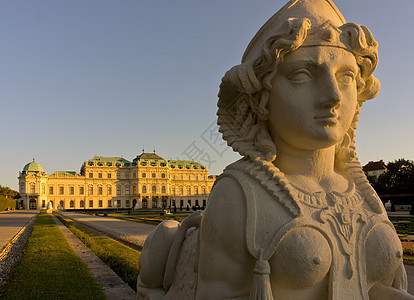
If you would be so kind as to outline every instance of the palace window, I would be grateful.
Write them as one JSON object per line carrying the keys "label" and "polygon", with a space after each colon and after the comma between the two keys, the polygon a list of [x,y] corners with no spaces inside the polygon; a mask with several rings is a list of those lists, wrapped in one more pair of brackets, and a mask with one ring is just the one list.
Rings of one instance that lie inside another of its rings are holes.
{"label": "palace window", "polygon": [[98,178],[102,178],[102,173],[98,173]]}
{"label": "palace window", "polygon": [[85,187],[81,186],[79,188],[79,194],[82,195],[84,194],[84,188]]}
{"label": "palace window", "polygon": [[195,190],[194,189],[195,195],[199,195],[199,188],[197,187],[194,188]]}
{"label": "palace window", "polygon": [[147,208],[147,201],[148,200],[144,199],[142,201],[142,208]]}
{"label": "palace window", "polygon": [[127,200],[126,198],[125,205],[128,209],[130,206],[130,200],[128,199]]}
{"label": "palace window", "polygon": [[131,186],[127,185],[125,187],[125,194],[128,195],[130,194],[130,187]]}
{"label": "palace window", "polygon": [[166,177],[165,173],[162,173],[161,176],[161,178],[165,178]]}
{"label": "palace window", "polygon": [[64,207],[64,202],[62,199],[59,203],[59,204],[63,209]]}
{"label": "palace window", "polygon": [[147,189],[145,185],[143,185],[142,188],[142,192],[143,194],[147,193]]}
{"label": "palace window", "polygon": [[146,173],[142,173],[142,178],[146,178]]}
{"label": "palace window", "polygon": [[52,195],[53,195],[54,191],[54,190],[53,186],[49,186],[49,194]]}
{"label": "palace window", "polygon": [[61,186],[59,188],[59,194],[62,195],[64,194],[64,188],[65,187]]}
{"label": "palace window", "polygon": [[93,173],[89,173],[89,178],[93,178]]}
{"label": "palace window", "polygon": [[195,180],[198,180],[198,176],[195,176]]}
{"label": "palace window", "polygon": [[206,194],[206,188],[204,187],[202,187],[202,194]]}
{"label": "palace window", "polygon": [[103,191],[103,190],[102,186],[99,186],[98,189],[98,195],[102,195]]}
{"label": "palace window", "polygon": [[152,208],[157,208],[157,199],[153,198],[152,201]]}
{"label": "palace window", "polygon": [[42,187],[42,194],[45,194],[46,192],[46,186],[43,182]]}
{"label": "palace window", "polygon": [[35,184],[34,183],[30,185],[30,189],[32,194],[36,193],[35,192]]}
{"label": "palace window", "polygon": [[93,200],[89,200],[89,207],[92,208],[93,208]]}
{"label": "palace window", "polygon": [[137,188],[135,184],[133,187],[133,193],[134,195],[137,194]]}
{"label": "palace window", "polygon": [[128,179],[129,179],[129,173],[125,173],[125,178]]}
{"label": "palace window", "polygon": [[91,184],[89,187],[89,195],[93,195],[93,187]]}
{"label": "palace window", "polygon": [[121,195],[121,186],[119,185],[117,185],[117,195]]}
{"label": "palace window", "polygon": [[162,189],[161,191],[164,195],[166,192],[166,187],[164,186],[162,186]]}
{"label": "palace window", "polygon": [[74,202],[72,199],[70,202],[70,208],[74,208]]}
{"label": "palace window", "polygon": [[113,187],[109,186],[108,185],[107,190],[108,195],[112,195],[112,188]]}
{"label": "palace window", "polygon": [[108,200],[108,207],[112,207],[112,201],[110,200]]}
{"label": "palace window", "polygon": [[25,193],[25,186],[23,182],[20,186],[20,191],[21,193]]}
{"label": "palace window", "polygon": [[191,187],[188,187],[188,195],[191,195]]}
{"label": "palace window", "polygon": [[116,175],[118,180],[119,178],[120,180],[120,173],[118,171]]}
{"label": "palace window", "polygon": [[154,173],[152,173],[152,178],[156,178],[156,174]]}
{"label": "palace window", "polygon": [[171,191],[172,195],[175,195],[175,188],[172,188]]}
{"label": "palace window", "polygon": [[117,203],[117,207],[120,208],[121,206],[121,200],[119,199],[115,202]]}
{"label": "palace window", "polygon": [[74,188],[75,187],[71,186],[69,188],[69,192],[72,196],[74,193]]}
{"label": "palace window", "polygon": [[111,179],[112,175],[111,177],[112,174],[111,173],[107,173],[107,178],[110,179]]}
{"label": "palace window", "polygon": [[103,201],[101,200],[99,200],[98,205],[100,208],[103,207]]}
{"label": "palace window", "polygon": [[154,184],[152,187],[152,193],[156,193],[157,191],[156,192],[156,187]]}
{"label": "palace window", "polygon": [[191,180],[191,175],[188,175],[188,180]]}
{"label": "palace window", "polygon": [[83,209],[84,205],[84,201],[82,199],[80,202],[80,207],[82,207]]}
{"label": "palace window", "polygon": [[183,187],[180,187],[180,195],[183,195]]}

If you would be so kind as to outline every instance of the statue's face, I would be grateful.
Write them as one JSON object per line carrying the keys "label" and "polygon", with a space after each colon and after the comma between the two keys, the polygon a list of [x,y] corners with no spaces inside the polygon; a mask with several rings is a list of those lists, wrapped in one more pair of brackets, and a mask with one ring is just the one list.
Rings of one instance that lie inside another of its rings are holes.
{"label": "statue's face", "polygon": [[272,88],[269,99],[270,119],[270,132],[277,146],[279,138],[289,145],[299,149],[314,150],[328,147],[341,142],[346,132],[349,128],[356,111],[357,103],[357,92],[356,77],[358,73],[358,68],[354,55],[344,49],[324,46],[300,48],[286,55],[282,64],[278,66],[277,74],[272,81]]}

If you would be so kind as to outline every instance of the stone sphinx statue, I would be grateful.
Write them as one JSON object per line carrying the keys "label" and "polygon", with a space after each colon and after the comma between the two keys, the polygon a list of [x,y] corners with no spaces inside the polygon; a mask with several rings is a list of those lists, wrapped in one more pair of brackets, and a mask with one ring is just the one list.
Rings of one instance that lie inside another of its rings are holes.
{"label": "stone sphinx statue", "polygon": [[407,279],[402,259],[402,247],[392,224],[389,220],[381,201],[369,183],[356,156],[354,137],[360,110],[365,101],[376,97],[380,87],[379,81],[372,75],[377,63],[377,43],[367,28],[353,23],[347,23],[331,0],[291,0],[264,24],[247,47],[241,63],[225,73],[220,87],[217,116],[220,129],[229,146],[242,155],[242,159],[228,166],[213,187],[205,212],[192,215],[181,224],[173,221],[162,222],[146,241],[140,260],[141,273],[137,285],[139,299],[324,299],[414,299],[407,291]]}

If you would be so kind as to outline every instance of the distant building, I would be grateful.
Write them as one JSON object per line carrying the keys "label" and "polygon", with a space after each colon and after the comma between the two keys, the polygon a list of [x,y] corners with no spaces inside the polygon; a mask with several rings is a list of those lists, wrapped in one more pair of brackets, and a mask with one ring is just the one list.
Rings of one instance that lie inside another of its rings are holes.
{"label": "distant building", "polygon": [[363,165],[363,170],[367,175],[372,176],[378,177],[387,170],[386,166],[383,160],[379,160],[381,161],[369,161],[364,167]]}
{"label": "distant building", "polygon": [[48,202],[52,202],[54,208],[60,205],[63,209],[93,209],[116,208],[150,208],[200,206],[206,205],[208,196],[217,176],[208,176],[207,167],[192,161],[166,160],[159,156],[155,153],[143,153],[135,158],[132,162],[120,157],[108,157],[96,156],[82,164],[80,174],[74,171],[57,171],[48,176],[42,166],[34,160],[24,166],[23,170],[19,174],[19,188],[25,208],[36,209],[45,208]]}

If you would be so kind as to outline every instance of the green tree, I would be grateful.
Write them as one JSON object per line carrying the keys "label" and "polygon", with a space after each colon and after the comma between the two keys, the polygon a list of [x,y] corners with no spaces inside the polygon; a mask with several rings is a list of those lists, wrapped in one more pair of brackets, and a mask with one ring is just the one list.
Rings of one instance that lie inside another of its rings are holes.
{"label": "green tree", "polygon": [[394,161],[386,163],[387,171],[381,175],[377,178],[374,176],[366,176],[378,194],[393,194],[410,193],[414,193],[414,162],[410,160],[403,159],[399,159]]}
{"label": "green tree", "polygon": [[4,187],[0,185],[0,195],[4,196],[8,198],[18,199],[21,198],[21,194],[18,192],[13,190],[8,187]]}

